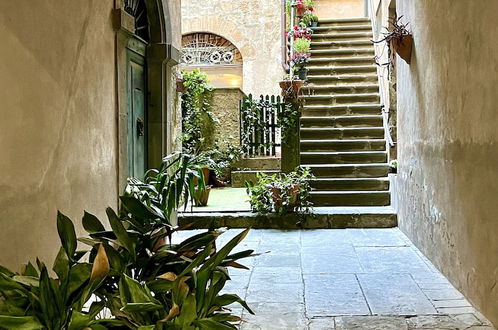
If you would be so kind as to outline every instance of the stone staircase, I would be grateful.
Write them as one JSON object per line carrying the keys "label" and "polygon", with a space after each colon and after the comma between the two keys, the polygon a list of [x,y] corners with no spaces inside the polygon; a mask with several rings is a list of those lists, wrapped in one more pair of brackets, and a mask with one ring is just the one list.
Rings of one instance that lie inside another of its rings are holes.
{"label": "stone staircase", "polygon": [[311,51],[312,57],[308,65],[308,86],[304,88],[304,108],[301,123],[301,165],[312,169],[316,177],[311,183],[313,188],[312,197],[315,206],[386,206],[390,204],[387,155],[380,101],[379,90],[375,64],[370,21],[366,18],[353,19],[320,20],[318,27],[314,28]]}

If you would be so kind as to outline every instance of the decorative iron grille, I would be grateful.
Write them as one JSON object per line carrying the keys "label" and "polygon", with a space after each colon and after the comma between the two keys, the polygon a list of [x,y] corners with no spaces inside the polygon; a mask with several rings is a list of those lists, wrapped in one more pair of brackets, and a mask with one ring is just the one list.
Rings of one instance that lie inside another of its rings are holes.
{"label": "decorative iron grille", "polygon": [[135,34],[146,42],[150,42],[149,31],[149,26],[148,22],[147,11],[145,3],[145,0],[124,0],[124,10],[135,18]]}
{"label": "decorative iron grille", "polygon": [[201,65],[229,65],[240,64],[242,61],[242,56],[236,46],[229,41],[218,35],[207,33],[194,33],[183,36],[182,41],[182,63],[190,66]]}

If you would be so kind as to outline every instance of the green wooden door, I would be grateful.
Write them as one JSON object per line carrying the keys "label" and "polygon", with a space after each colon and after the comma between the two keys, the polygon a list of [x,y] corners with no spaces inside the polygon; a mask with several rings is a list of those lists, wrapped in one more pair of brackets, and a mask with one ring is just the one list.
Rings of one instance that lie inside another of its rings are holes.
{"label": "green wooden door", "polygon": [[146,109],[147,105],[146,78],[145,43],[136,38],[131,38],[128,44],[127,53],[127,64],[128,62],[127,72],[128,120],[128,154],[129,176],[133,177],[142,178],[147,167],[147,118]]}

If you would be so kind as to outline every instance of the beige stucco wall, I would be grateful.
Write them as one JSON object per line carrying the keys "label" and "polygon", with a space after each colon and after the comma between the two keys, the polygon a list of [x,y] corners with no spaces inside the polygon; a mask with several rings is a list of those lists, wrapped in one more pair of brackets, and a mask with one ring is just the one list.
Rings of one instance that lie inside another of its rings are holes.
{"label": "beige stucco wall", "polygon": [[213,114],[213,119],[215,119],[213,134],[214,141],[218,141],[223,147],[227,144],[223,142],[228,142],[232,145],[240,145],[240,101],[244,96],[243,92],[238,88],[221,88],[213,90],[213,97],[211,103],[211,110]]}
{"label": "beige stucco wall", "polygon": [[314,0],[316,8],[316,14],[320,19],[343,18],[350,18],[365,17],[365,0]]}
{"label": "beige stucco wall", "polygon": [[498,26],[496,22],[498,2],[494,0],[481,0],[478,5],[473,1],[433,0],[422,1],[398,0],[397,10],[410,24],[414,37],[414,49],[411,66],[398,60],[398,91],[399,187],[400,193],[399,218],[401,228],[470,300],[473,304],[498,326],[498,169],[498,110]]}
{"label": "beige stucco wall", "polygon": [[116,143],[117,137],[114,74],[114,35],[111,22],[112,0],[64,1],[54,0],[34,1],[21,0],[17,1],[0,1],[0,39],[2,43],[0,61],[0,264],[14,266],[38,256],[51,262],[59,243],[56,231],[56,212],[58,208],[79,223],[84,209],[103,216],[106,206],[117,206]]}
{"label": "beige stucco wall", "polygon": [[266,1],[262,7],[260,0],[235,1],[231,0],[182,0],[182,33],[207,32],[218,34],[233,43],[241,52],[243,59],[243,91],[247,94],[252,93],[256,95],[265,94],[279,94],[279,88],[278,83],[284,75],[281,56],[281,1]]}

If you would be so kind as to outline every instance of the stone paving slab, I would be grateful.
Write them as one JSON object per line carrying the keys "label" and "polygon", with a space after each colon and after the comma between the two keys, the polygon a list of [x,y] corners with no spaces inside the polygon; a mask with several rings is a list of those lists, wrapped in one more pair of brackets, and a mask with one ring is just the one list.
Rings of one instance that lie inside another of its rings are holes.
{"label": "stone paving slab", "polygon": [[[241,329],[300,329],[307,330],[330,329],[355,330],[384,329],[445,329],[494,330],[492,326],[411,243],[397,228],[380,229],[252,230],[236,251],[251,249],[261,255],[241,261],[250,270],[230,269],[231,279],[222,292],[238,294],[247,301],[257,315],[251,315],[237,304],[229,306],[236,315],[242,316]],[[218,248],[242,231],[241,229],[232,229],[220,235]],[[179,233],[173,237],[174,244],[203,230],[193,230]]]}

